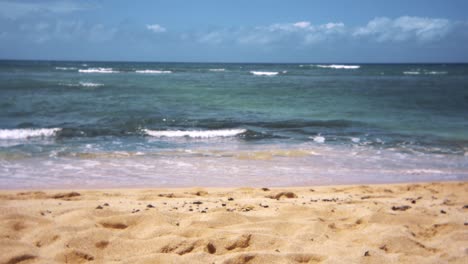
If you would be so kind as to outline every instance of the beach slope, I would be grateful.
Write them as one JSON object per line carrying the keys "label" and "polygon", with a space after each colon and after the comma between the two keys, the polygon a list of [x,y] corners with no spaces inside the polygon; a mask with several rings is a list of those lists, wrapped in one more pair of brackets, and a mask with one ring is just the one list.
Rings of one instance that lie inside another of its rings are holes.
{"label": "beach slope", "polygon": [[66,190],[24,191],[0,191],[0,263],[236,263],[468,263],[468,182],[445,182],[409,184],[313,187],[301,188],[210,188],[154,189]]}

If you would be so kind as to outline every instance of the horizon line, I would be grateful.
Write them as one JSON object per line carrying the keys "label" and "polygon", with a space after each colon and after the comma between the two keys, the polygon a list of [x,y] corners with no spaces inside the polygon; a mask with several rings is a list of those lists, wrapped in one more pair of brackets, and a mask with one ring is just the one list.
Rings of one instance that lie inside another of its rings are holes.
{"label": "horizon line", "polygon": [[248,62],[222,61],[162,61],[128,60],[89,60],[67,59],[24,59],[4,58],[0,58],[0,61],[30,61],[53,62],[88,62],[107,63],[105,62],[116,63],[120,62],[123,63],[184,63],[191,64],[189,63],[208,64],[210,63],[215,64],[338,64],[336,63],[345,64],[468,64],[468,61],[451,62],[445,61],[424,61],[402,62],[341,62],[337,61],[331,62],[330,61],[326,62],[323,61],[319,62],[273,62],[252,61]]}

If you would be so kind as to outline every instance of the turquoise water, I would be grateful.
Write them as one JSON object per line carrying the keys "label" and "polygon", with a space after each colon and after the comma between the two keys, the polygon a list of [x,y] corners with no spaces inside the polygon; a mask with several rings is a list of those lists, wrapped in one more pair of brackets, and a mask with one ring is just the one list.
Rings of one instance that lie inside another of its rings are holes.
{"label": "turquoise water", "polygon": [[468,179],[468,64],[248,64],[85,62],[0,61],[0,188],[65,187],[78,184],[84,187],[103,186],[180,186],[203,185],[209,186],[329,184],[363,182],[395,182],[421,180]]}

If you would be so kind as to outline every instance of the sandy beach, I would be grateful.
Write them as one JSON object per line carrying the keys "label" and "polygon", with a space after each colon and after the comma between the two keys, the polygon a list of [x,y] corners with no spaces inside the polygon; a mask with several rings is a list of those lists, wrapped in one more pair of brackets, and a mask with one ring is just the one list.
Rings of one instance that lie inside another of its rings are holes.
{"label": "sandy beach", "polygon": [[0,191],[0,263],[244,263],[468,263],[468,182],[445,182],[441,183],[311,187],[303,188],[214,188],[146,189],[73,190]]}

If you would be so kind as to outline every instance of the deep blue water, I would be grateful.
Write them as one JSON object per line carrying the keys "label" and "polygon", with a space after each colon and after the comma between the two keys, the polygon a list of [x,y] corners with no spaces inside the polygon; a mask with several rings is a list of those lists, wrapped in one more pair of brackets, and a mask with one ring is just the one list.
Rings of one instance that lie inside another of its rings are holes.
{"label": "deep blue water", "polygon": [[85,187],[97,184],[114,186],[259,185],[297,185],[301,184],[425,180],[466,179],[468,172],[468,64],[252,64],[89,62],[0,61],[0,188],[55,186],[80,183]]}

